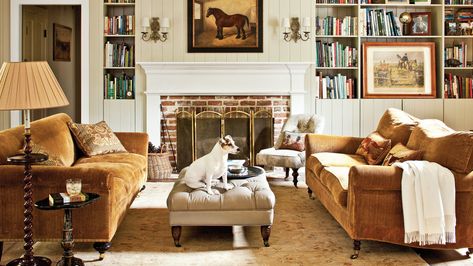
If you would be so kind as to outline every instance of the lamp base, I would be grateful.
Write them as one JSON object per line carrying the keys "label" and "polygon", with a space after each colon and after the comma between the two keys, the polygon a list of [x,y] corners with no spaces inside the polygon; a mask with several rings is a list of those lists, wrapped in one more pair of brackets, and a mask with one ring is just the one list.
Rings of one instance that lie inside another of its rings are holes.
{"label": "lamp base", "polygon": [[6,265],[9,266],[49,266],[52,264],[51,260],[45,257],[35,256],[34,257],[33,261],[34,261],[33,265],[27,265],[29,264],[25,262],[23,258],[19,258],[11,261]]}

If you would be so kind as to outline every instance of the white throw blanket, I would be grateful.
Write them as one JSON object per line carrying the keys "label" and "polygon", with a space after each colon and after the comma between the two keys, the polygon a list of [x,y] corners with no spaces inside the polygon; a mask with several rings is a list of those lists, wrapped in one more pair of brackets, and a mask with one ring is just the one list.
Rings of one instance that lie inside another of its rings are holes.
{"label": "white throw blanket", "polygon": [[393,165],[403,169],[401,189],[405,232],[405,243],[419,242],[419,245],[423,245],[455,243],[455,227],[456,223],[455,208],[455,181],[452,172],[448,169],[436,163],[425,161],[407,161],[402,163],[396,163]]}

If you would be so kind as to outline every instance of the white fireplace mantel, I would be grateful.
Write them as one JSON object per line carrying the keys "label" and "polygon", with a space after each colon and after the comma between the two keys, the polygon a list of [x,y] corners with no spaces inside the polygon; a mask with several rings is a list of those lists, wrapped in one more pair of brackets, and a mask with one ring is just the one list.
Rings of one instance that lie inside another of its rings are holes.
{"label": "white fireplace mantel", "polygon": [[308,108],[305,98],[309,90],[309,84],[305,84],[305,77],[311,63],[305,62],[237,62],[233,63],[227,62],[191,62],[137,62],[143,69],[146,76],[147,126],[147,131],[153,143],[160,143],[160,110],[161,96],[176,95],[281,95],[290,95],[291,113],[295,114],[307,112]]}

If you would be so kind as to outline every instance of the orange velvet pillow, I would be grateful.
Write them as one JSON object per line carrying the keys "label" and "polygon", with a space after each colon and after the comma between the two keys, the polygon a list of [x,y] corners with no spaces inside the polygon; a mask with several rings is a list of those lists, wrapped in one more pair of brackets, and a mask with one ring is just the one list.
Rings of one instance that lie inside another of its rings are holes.
{"label": "orange velvet pillow", "polygon": [[362,141],[362,142],[355,153],[364,157],[368,164],[373,165],[377,165],[381,163],[391,148],[391,139],[386,139],[376,132],[373,132]]}
{"label": "orange velvet pillow", "polygon": [[280,149],[286,149],[300,151],[304,151],[305,147],[304,140],[306,133],[305,133],[284,132],[284,137],[283,142],[280,147]]}
{"label": "orange velvet pillow", "polygon": [[421,160],[423,157],[423,152],[421,151],[416,150],[412,150],[400,143],[398,143],[389,151],[383,162],[384,167],[385,166],[390,166],[395,163],[398,162],[402,162],[412,160]]}

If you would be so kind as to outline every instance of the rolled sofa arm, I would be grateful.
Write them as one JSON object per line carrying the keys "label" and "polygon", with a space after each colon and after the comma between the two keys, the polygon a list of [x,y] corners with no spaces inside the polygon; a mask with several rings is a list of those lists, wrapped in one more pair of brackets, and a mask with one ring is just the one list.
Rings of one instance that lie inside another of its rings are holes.
{"label": "rolled sofa arm", "polygon": [[402,169],[397,167],[389,166],[365,165],[358,166],[351,166],[349,174],[349,188],[357,190],[394,190],[399,191],[401,187]]}
{"label": "rolled sofa arm", "polygon": [[147,157],[148,153],[148,134],[146,133],[124,132],[115,132],[116,135],[119,139],[125,148],[128,152],[142,155],[146,157]]}
{"label": "rolled sofa arm", "polygon": [[321,135],[319,134],[307,134],[305,138],[306,158],[309,158],[312,154],[320,152],[331,152],[336,153],[355,154],[357,149],[362,142],[363,138],[344,136]]}

